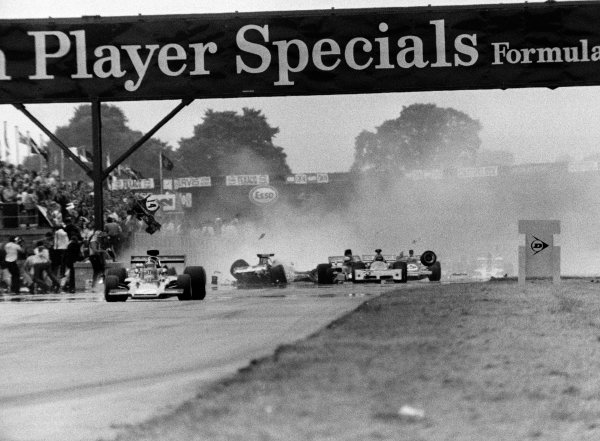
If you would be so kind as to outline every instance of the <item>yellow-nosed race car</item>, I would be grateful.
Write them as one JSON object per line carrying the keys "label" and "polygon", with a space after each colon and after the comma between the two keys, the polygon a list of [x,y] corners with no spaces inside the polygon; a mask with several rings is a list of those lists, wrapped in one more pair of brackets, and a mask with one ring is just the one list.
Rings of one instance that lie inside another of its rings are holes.
{"label": "yellow-nosed race car", "polygon": [[[105,301],[110,302],[125,302],[128,298],[137,299],[156,299],[177,296],[179,300],[204,300],[206,293],[206,275],[203,266],[191,266],[185,267],[185,255],[177,255],[159,256],[159,250],[148,250],[146,256],[131,256],[131,269],[121,268],[112,268],[107,270],[105,278]],[[184,266],[183,273],[179,275],[173,264],[179,264]]]}

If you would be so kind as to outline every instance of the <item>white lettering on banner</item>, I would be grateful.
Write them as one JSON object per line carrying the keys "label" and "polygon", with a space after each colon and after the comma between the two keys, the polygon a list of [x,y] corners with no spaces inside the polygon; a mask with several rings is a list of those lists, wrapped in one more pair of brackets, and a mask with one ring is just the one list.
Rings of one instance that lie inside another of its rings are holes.
{"label": "white lettering on banner", "polygon": [[329,183],[329,177],[327,173],[317,173],[317,183]]}
{"label": "white lettering on banner", "polygon": [[182,207],[189,208],[193,207],[192,206],[192,194],[190,193],[179,193],[179,197],[181,202]]}
{"label": "white lettering on banner", "polygon": [[290,176],[286,176],[286,183],[293,184],[297,184],[320,183],[329,183],[329,177],[327,173],[317,173],[315,174],[297,174]]}
{"label": "white lettering on banner", "polygon": [[234,186],[257,185],[265,185],[269,184],[269,175],[227,175],[226,178],[226,186]]}
{"label": "white lettering on banner", "polygon": [[117,179],[113,181],[112,186],[112,190],[135,189],[154,189],[154,181],[153,177],[148,179],[135,180],[129,179]]}
{"label": "white lettering on banner", "polygon": [[[377,47],[366,38],[358,36],[349,40],[344,47],[331,38],[319,39],[311,48],[303,39],[275,40],[271,44],[276,47],[277,59],[273,63],[271,50],[259,42],[270,43],[270,31],[268,25],[260,26],[250,24],[240,28],[236,36],[237,46],[244,54],[251,54],[252,63],[245,63],[245,55],[236,55],[236,73],[248,72],[254,74],[265,73],[272,63],[277,65],[278,76],[274,86],[291,86],[295,84],[290,74],[301,73],[311,65],[322,71],[332,71],[342,64],[354,70],[363,70],[369,68],[375,61],[374,69],[394,69],[393,60],[398,67],[407,69],[433,67],[472,66],[477,62],[479,55],[477,49],[477,36],[473,34],[460,34],[454,39],[453,50],[447,50],[446,43],[445,20],[430,20],[435,40],[435,58],[427,59],[426,55],[432,51],[426,50],[424,40],[418,36],[410,35],[400,37],[396,43],[399,49],[394,60],[390,50],[389,37],[385,36],[389,26],[384,22],[379,23],[379,31],[385,35],[376,39]],[[453,53],[453,58],[448,59],[448,53]],[[360,65],[357,59],[363,60]],[[257,56],[260,62],[256,62]]]}
{"label": "white lettering on banner", "polygon": [[176,190],[182,188],[204,187],[208,187],[212,186],[212,182],[211,177],[181,177],[183,178],[169,179],[163,179],[163,188],[169,190]]}
{"label": "white lettering on banner", "polygon": [[578,46],[558,47],[516,48],[511,48],[509,42],[500,42],[492,43],[494,54],[492,65],[513,64],[537,64],[556,63],[595,62],[600,61],[600,46],[595,46],[589,47],[589,43],[587,39],[580,39]]}
{"label": "white lettering on banner", "polygon": [[[215,54],[218,46],[213,42],[188,44],[188,49],[194,54],[188,58],[192,61],[192,68],[188,69],[186,62],[188,56],[186,48],[178,44],[172,43],[161,46],[157,44],[137,45],[123,45],[119,46],[103,45],[92,48],[87,48],[85,30],[73,30],[67,34],[59,31],[33,31],[26,33],[34,38],[35,50],[35,74],[28,77],[33,80],[52,80],[55,76],[48,73],[48,60],[62,58],[66,56],[71,52],[73,44],[69,35],[73,37],[75,45],[74,51],[76,60],[76,72],[71,75],[71,79],[89,79],[95,77],[103,79],[110,78],[134,77],[123,82],[124,89],[129,92],[134,92],[139,88],[151,64],[156,65],[163,75],[172,77],[181,75],[188,70],[188,75],[209,75],[210,71],[205,69],[207,53]],[[124,64],[131,64],[135,72],[127,72],[120,67]],[[95,60],[88,60],[89,54],[93,53]],[[92,66],[93,76],[88,70],[88,66]],[[51,46],[57,48],[52,52],[48,51]]]}
{"label": "white lettering on banner", "polygon": [[598,162],[594,161],[589,162],[574,162],[568,164],[568,172],[572,173],[585,172],[594,171],[598,171]]}

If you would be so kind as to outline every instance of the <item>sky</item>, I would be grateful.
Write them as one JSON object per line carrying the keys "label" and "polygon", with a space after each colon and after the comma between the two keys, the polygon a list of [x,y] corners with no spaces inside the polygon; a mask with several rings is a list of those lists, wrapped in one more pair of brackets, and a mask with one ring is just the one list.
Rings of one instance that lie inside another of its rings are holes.
{"label": "sky", "polygon": [[[180,139],[192,136],[194,125],[200,124],[206,110],[240,112],[245,107],[260,109],[271,126],[280,129],[273,143],[284,148],[292,172],[343,172],[349,169],[353,161],[355,137],[363,130],[373,131],[385,121],[397,118],[404,107],[417,103],[433,103],[439,107],[458,109],[481,123],[482,149],[512,151],[517,163],[550,162],[568,155],[576,161],[600,152],[600,87],[571,87],[552,90],[539,88],[499,90],[449,91],[322,96],[195,100],[157,133],[156,137],[176,148]],[[183,14],[291,10],[327,9],[481,4],[475,1],[409,0],[309,0],[294,2],[278,0],[223,0],[219,2],[183,0],[90,1],[86,0],[0,0],[0,15],[3,19],[18,18],[77,17],[88,15],[114,16]],[[177,105],[180,101],[115,102],[123,110],[132,129],[144,132],[150,129]],[[76,105],[72,104],[27,105],[28,110],[51,130],[67,124]],[[21,132],[29,132],[34,139],[46,139],[38,128],[13,106],[0,104],[0,121],[7,121],[9,132],[16,125]],[[505,0],[501,3],[523,3]]]}

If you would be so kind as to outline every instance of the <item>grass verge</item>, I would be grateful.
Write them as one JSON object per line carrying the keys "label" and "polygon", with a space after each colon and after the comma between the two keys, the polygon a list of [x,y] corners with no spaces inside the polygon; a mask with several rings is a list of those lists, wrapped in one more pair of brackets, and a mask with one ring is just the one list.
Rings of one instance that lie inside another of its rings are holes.
{"label": "grass verge", "polygon": [[172,413],[135,427],[128,428],[118,437],[119,441],[148,440],[357,440],[520,440],[525,439],[600,440],[600,286],[584,280],[567,280],[558,286],[547,282],[529,282],[522,286],[512,281],[481,284],[433,285],[388,292],[372,300],[315,335],[295,345],[280,347],[273,356],[253,363],[233,377],[210,387]]}

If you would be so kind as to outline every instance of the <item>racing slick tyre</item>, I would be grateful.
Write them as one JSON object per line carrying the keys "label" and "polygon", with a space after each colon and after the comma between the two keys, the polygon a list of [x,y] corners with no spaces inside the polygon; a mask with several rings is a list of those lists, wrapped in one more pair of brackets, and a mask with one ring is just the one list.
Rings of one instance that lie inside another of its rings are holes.
{"label": "racing slick tyre", "polygon": [[420,257],[420,260],[423,265],[429,267],[433,265],[434,265],[437,260],[437,258],[436,254],[432,251],[427,251],[423,252]]}
{"label": "racing slick tyre", "polygon": [[328,263],[317,264],[317,284],[333,284],[333,277],[330,270],[332,264]]}
{"label": "racing slick tyre", "polygon": [[111,276],[116,276],[117,278],[118,284],[122,284],[124,283],[126,278],[127,278],[127,270],[124,268],[110,268],[106,270],[106,274],[105,275],[106,277]]}
{"label": "racing slick tyre", "polygon": [[275,265],[277,266],[273,266],[270,270],[270,274],[272,283],[279,286],[282,286],[287,284],[287,280],[285,272],[283,265]]}
{"label": "racing slick tyre", "polygon": [[395,283],[407,283],[408,278],[407,269],[407,264],[406,262],[398,261],[394,261],[391,266],[392,269],[401,269],[401,279],[399,280],[394,280]]}
{"label": "racing slick tyre", "polygon": [[428,276],[429,280],[432,281],[440,281],[441,279],[441,265],[439,261],[436,261],[434,264],[429,267],[430,272],[431,270],[431,275]]}
{"label": "racing slick tyre", "polygon": [[230,273],[235,279],[234,271],[235,269],[243,267],[248,267],[249,265],[246,261],[242,259],[238,259],[231,265],[230,269]]}
{"label": "racing slick tyre", "polygon": [[353,268],[358,269],[366,269],[366,265],[365,262],[361,261],[358,261],[353,263]]}
{"label": "racing slick tyre", "polygon": [[124,302],[128,299],[128,295],[110,295],[110,291],[118,288],[119,284],[119,278],[115,275],[107,275],[105,279],[104,288],[104,294],[106,302]]}
{"label": "racing slick tyre", "polygon": [[183,290],[182,294],[178,295],[177,296],[180,301],[192,300],[192,295],[191,276],[188,274],[182,274],[177,276],[177,284],[179,288]]}
{"label": "racing slick tyre", "polygon": [[201,266],[191,266],[185,268],[183,274],[185,275],[189,275],[191,279],[190,281],[191,291],[191,300],[204,300],[206,293],[206,274],[204,268]]}

